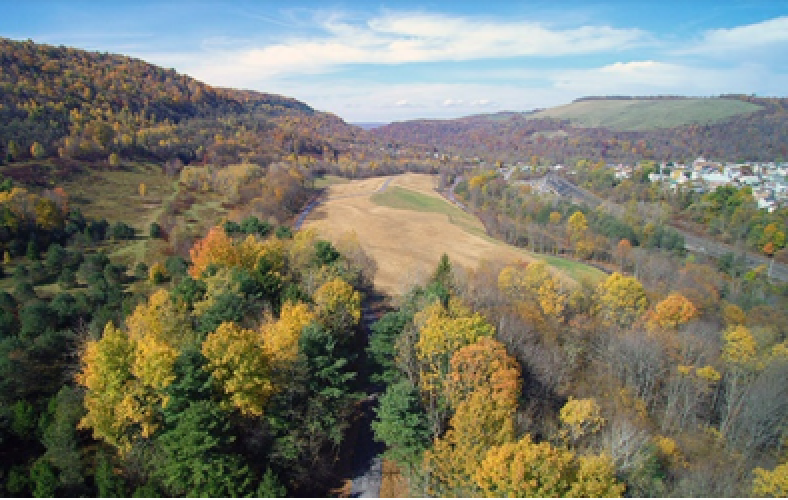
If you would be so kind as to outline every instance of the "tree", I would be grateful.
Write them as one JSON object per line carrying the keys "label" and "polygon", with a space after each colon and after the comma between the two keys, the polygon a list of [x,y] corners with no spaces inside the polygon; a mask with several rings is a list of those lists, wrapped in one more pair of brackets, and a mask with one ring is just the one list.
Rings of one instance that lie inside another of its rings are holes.
{"label": "tree", "polygon": [[174,428],[163,433],[157,440],[162,454],[156,458],[154,474],[160,481],[169,495],[180,497],[229,497],[234,498],[246,496],[252,493],[251,473],[240,457],[227,451],[234,439],[229,432],[229,425],[225,413],[212,401],[194,401],[181,414]]}
{"label": "tree", "polygon": [[481,337],[474,343],[460,349],[453,354],[446,384],[448,399],[454,407],[458,406],[477,390],[489,390],[497,397],[516,399],[520,389],[520,367],[516,360],[508,354],[504,345],[491,337]]}
{"label": "tree", "polygon": [[6,153],[8,161],[15,161],[19,159],[21,152],[19,147],[14,140],[9,140],[8,145],[7,143]]}
{"label": "tree", "polygon": [[444,378],[449,370],[451,356],[458,350],[477,341],[482,337],[492,337],[495,329],[478,313],[473,313],[456,299],[451,299],[447,308],[437,301],[417,314],[413,321],[419,327],[419,337],[416,347],[417,356],[422,364],[421,384],[424,390],[435,390],[442,386]]}
{"label": "tree", "polygon": [[591,434],[599,430],[605,422],[605,418],[601,417],[599,408],[596,402],[593,398],[585,399],[575,399],[570,397],[568,402],[560,409],[560,420],[562,424],[566,429],[570,443],[574,444],[577,440],[586,435]]}
{"label": "tree", "polygon": [[104,450],[100,450],[96,456],[96,461],[94,478],[99,498],[123,498],[127,496],[122,478],[115,474],[115,467],[111,458]]}
{"label": "tree", "polygon": [[46,151],[44,147],[38,142],[34,142],[31,147],[30,151],[31,155],[34,159],[40,159],[46,156]]}
{"label": "tree", "polygon": [[613,325],[623,328],[630,325],[643,314],[648,306],[648,301],[643,285],[634,278],[614,273],[598,286],[596,294],[596,310],[606,324]]}
{"label": "tree", "polygon": [[593,244],[588,237],[588,223],[584,213],[577,211],[571,215],[567,221],[567,227],[571,244],[574,248],[577,255],[583,258],[587,258],[590,254],[593,248]]}
{"label": "tree", "polygon": [[270,374],[270,360],[266,354],[261,341],[261,336],[258,332],[244,329],[233,323],[222,323],[216,331],[208,335],[202,345],[202,353],[207,359],[205,368],[213,377],[225,396],[224,404],[225,408],[236,408],[244,415],[261,416],[268,400],[275,390]]}
{"label": "tree", "polygon": [[430,282],[439,284],[448,292],[453,290],[453,272],[451,263],[447,254],[443,253],[437,267],[430,278]]}
{"label": "tree", "polygon": [[546,442],[534,443],[530,435],[526,435],[516,443],[505,443],[490,450],[473,477],[485,497],[617,497],[623,494],[625,486],[616,481],[614,469],[609,458],[603,457],[577,457],[570,451],[554,447]]}
{"label": "tree", "polygon": [[130,413],[119,411],[128,401],[127,387],[132,383],[132,367],[134,360],[135,345],[127,335],[109,323],[105,328],[102,339],[88,342],[80,359],[81,370],[76,377],[77,382],[86,388],[84,402],[87,413],[80,421],[79,427],[93,429],[93,436],[121,449],[129,449],[132,440],[127,434],[133,422]]}
{"label": "tree", "polygon": [[400,311],[387,313],[372,325],[369,340],[369,346],[367,350],[374,372],[371,376],[373,381],[378,381],[388,384],[394,384],[401,376],[397,363],[398,350],[397,341],[409,320],[408,315]]}
{"label": "tree", "polygon": [[352,335],[352,331],[361,319],[361,294],[350,285],[338,277],[322,285],[314,294],[314,300],[318,321],[327,329],[342,338],[348,338]]}
{"label": "tree", "polygon": [[477,484],[472,479],[490,449],[514,440],[514,415],[516,408],[516,398],[505,392],[497,396],[490,388],[482,388],[467,396],[458,406],[449,423],[449,428],[445,435],[435,440],[433,447],[425,452],[422,468],[428,476],[427,494],[437,496],[448,497],[463,496],[478,496]]}
{"label": "tree", "polygon": [[632,246],[629,240],[623,237],[616,246],[615,255],[619,262],[619,266],[623,272],[625,270],[625,266],[631,261],[632,251]]}
{"label": "tree", "polygon": [[520,267],[508,266],[501,271],[498,278],[498,287],[509,297],[520,302],[537,302],[544,317],[561,319],[567,300],[566,294],[562,292],[560,283],[554,279],[548,270],[547,264],[543,261],[537,261],[530,263],[524,270]]}
{"label": "tree", "polygon": [[264,341],[264,349],[272,361],[287,362],[294,362],[298,355],[298,346],[302,330],[315,320],[316,316],[305,303],[298,303],[286,302],[283,306],[278,320],[262,326],[262,337]]}
{"label": "tree", "polygon": [[53,468],[47,460],[43,459],[39,459],[32,465],[30,472],[30,479],[33,484],[33,496],[37,498],[54,498],[58,484],[57,476]]}
{"label": "tree", "polygon": [[150,238],[155,239],[164,238],[164,233],[162,228],[157,222],[152,222],[149,227],[149,234]]}
{"label": "tree", "polygon": [[418,389],[409,380],[402,380],[397,383],[389,386],[386,391],[381,397],[376,412],[377,419],[372,423],[372,428],[375,434],[375,439],[386,444],[386,457],[396,462],[403,467],[413,467],[421,461],[422,452],[429,447],[431,435],[425,410],[420,400]]}
{"label": "tree", "polygon": [[120,158],[118,154],[114,152],[108,156],[108,164],[112,167],[116,167],[120,165]]}
{"label": "tree", "polygon": [[759,467],[754,470],[755,477],[753,481],[752,494],[757,497],[766,497],[785,498],[788,494],[788,463],[784,463],[770,471]]}
{"label": "tree", "polygon": [[67,488],[72,488],[84,484],[84,474],[81,454],[78,446],[77,425],[85,413],[82,403],[81,395],[75,390],[68,386],[63,386],[50,402],[50,410],[53,415],[51,423],[46,428],[42,441],[47,450],[44,456],[58,471],[59,484]]}
{"label": "tree", "polygon": [[698,316],[698,311],[694,304],[682,295],[677,293],[671,293],[670,295],[657,304],[649,319],[652,324],[659,327],[673,330],[686,323]]}

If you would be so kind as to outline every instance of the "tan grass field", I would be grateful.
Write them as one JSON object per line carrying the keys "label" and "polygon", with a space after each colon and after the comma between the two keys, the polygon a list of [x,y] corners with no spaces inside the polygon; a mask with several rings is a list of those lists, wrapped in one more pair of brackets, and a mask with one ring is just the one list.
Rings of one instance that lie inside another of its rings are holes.
{"label": "tan grass field", "polygon": [[381,187],[387,178],[374,178],[329,186],[328,201],[317,208],[305,222],[304,228],[315,228],[322,237],[334,241],[344,232],[355,231],[365,251],[377,261],[378,269],[374,279],[376,287],[388,293],[396,295],[404,291],[408,285],[421,281],[434,270],[442,254],[446,252],[454,265],[475,269],[481,261],[509,263],[533,260],[526,252],[483,236],[483,227],[477,219],[454,210],[434,189],[437,178],[429,175],[409,173],[393,177],[388,189],[398,186],[433,198],[447,205],[443,207],[437,202],[434,207],[449,213],[442,213],[397,209],[377,204],[371,199],[376,190]]}

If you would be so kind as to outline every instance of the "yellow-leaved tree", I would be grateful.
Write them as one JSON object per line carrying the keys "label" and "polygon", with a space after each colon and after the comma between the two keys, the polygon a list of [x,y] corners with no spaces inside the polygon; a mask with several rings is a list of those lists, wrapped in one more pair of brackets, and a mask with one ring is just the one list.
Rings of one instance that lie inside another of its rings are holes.
{"label": "yellow-leaved tree", "polygon": [[754,477],[752,492],[755,497],[768,497],[783,498],[788,497],[788,463],[784,463],[770,471],[759,467],[754,470],[755,479]]}
{"label": "yellow-leaved tree", "polygon": [[279,319],[263,325],[262,330],[262,335],[264,342],[264,348],[268,357],[273,361],[284,362],[293,362],[297,358],[299,341],[303,328],[315,320],[316,316],[305,303],[298,303],[286,302],[282,307]]}
{"label": "yellow-leaved tree", "polygon": [[536,497],[550,498],[567,497],[619,497],[624,493],[625,486],[617,482],[611,460],[604,456],[577,457],[573,452],[565,449],[557,448],[546,442],[534,443],[530,435],[526,435],[516,443],[509,442],[490,449],[474,476],[475,481],[484,497],[508,497],[513,498]]}
{"label": "yellow-leaved tree", "polygon": [[425,451],[423,465],[424,470],[428,477],[427,493],[432,496],[451,497],[478,496],[478,490],[473,477],[489,449],[509,442],[514,439],[514,416],[516,409],[516,398],[507,393],[500,394],[486,386],[477,390],[466,397],[458,406],[449,423],[449,428],[443,436],[435,440],[432,448]]}
{"label": "yellow-leaved tree", "polygon": [[611,326],[617,326],[623,328],[629,326],[645,312],[648,306],[648,300],[643,286],[636,278],[614,273],[598,286],[595,297],[596,301],[596,311],[604,323]]}
{"label": "yellow-leaved tree", "polygon": [[444,307],[439,301],[428,306],[414,316],[414,323],[419,329],[419,336],[416,346],[416,354],[422,366],[420,375],[422,388],[428,391],[433,391],[442,387],[443,381],[449,370],[449,365],[451,357],[457,350],[473,343],[483,337],[492,337],[495,329],[478,313],[473,313],[455,297],[449,300],[448,307]]}
{"label": "yellow-leaved tree", "polygon": [[92,428],[95,436],[124,451],[130,448],[133,441],[139,437],[151,437],[158,427],[157,410],[168,403],[164,390],[175,380],[174,365],[181,348],[197,343],[197,337],[191,328],[191,319],[184,305],[171,300],[167,290],[159,290],[152,295],[146,303],[140,304],[126,320],[128,332],[124,332],[109,324],[105,327],[104,334],[100,340],[88,342],[81,359],[82,371],[77,376],[77,382],[86,387],[85,405],[88,412],[80,425],[84,428]]}
{"label": "yellow-leaved tree", "polygon": [[209,371],[225,396],[222,405],[226,408],[237,408],[243,415],[254,416],[261,416],[268,400],[275,390],[271,380],[270,361],[264,349],[262,336],[259,332],[242,328],[232,322],[225,322],[220,325],[215,332],[209,333],[202,345],[202,353],[207,359],[205,369]]}
{"label": "yellow-leaved tree", "polygon": [[534,300],[538,303],[542,313],[547,318],[561,318],[565,308],[567,297],[560,284],[551,274],[546,263],[540,260],[530,263],[526,268],[510,266],[503,269],[499,275],[498,280],[499,289],[512,299],[523,302]]}
{"label": "yellow-leaved tree", "polygon": [[583,399],[577,399],[570,397],[568,402],[564,405],[560,411],[560,419],[570,443],[572,446],[582,437],[596,432],[605,424],[605,419],[601,416],[599,407],[593,398]]}
{"label": "yellow-leaved tree", "polygon": [[451,360],[451,369],[447,376],[448,397],[455,412],[450,421],[450,426],[445,435],[435,441],[433,447],[425,452],[424,461],[425,470],[429,475],[429,493],[441,496],[474,496],[478,491],[472,478],[489,448],[514,440],[514,417],[521,386],[519,365],[507,352],[501,343],[485,335],[473,343],[456,351]]}
{"label": "yellow-leaved tree", "polygon": [[119,410],[128,392],[128,386],[134,382],[131,371],[134,363],[135,344],[128,336],[109,322],[105,328],[101,339],[88,341],[80,359],[81,369],[76,376],[76,381],[85,388],[84,405],[87,413],[81,420],[79,426],[84,429],[91,429],[94,437],[121,449],[127,448],[131,444],[129,429],[133,422],[121,416]]}
{"label": "yellow-leaved tree", "polygon": [[348,337],[352,334],[352,330],[359,322],[361,318],[361,294],[339,277],[327,282],[318,288],[314,295],[315,307],[318,321],[327,329],[336,335]]}

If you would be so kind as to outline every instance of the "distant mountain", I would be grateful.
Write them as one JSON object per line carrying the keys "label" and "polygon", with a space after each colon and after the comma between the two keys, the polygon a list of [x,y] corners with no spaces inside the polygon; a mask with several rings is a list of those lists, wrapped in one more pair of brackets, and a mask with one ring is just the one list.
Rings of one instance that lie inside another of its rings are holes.
{"label": "distant mountain", "polygon": [[390,122],[356,122],[351,124],[359,127],[365,130],[369,130],[383,126],[388,124]]}
{"label": "distant mountain", "polygon": [[693,124],[711,124],[721,122],[734,116],[751,113],[764,109],[762,105],[737,99],[717,98],[682,98],[673,97],[656,99],[628,98],[587,98],[577,100],[569,104],[540,111],[529,115],[534,118],[547,118],[568,119],[573,126],[591,128],[607,128],[620,131],[631,131],[678,127]]}
{"label": "distant mountain", "polygon": [[652,97],[599,97],[579,99],[568,105],[523,113],[509,112],[470,116],[452,120],[419,120],[394,123],[369,131],[372,136],[389,143],[418,144],[427,149],[436,148],[446,152],[483,157],[490,160],[570,163],[580,159],[610,162],[632,162],[642,159],[669,160],[690,160],[700,155],[722,160],[774,161],[788,159],[788,98],[762,98],[740,95],[728,95],[714,98]]}
{"label": "distant mountain", "polygon": [[264,164],[291,153],[334,156],[362,131],[331,114],[317,112],[303,102],[287,97],[259,92],[212,87],[185,75],[130,57],[0,38],[0,152],[4,160],[16,160],[34,156],[101,160],[113,153],[123,158],[180,159],[185,162],[200,160],[219,164],[250,160]]}

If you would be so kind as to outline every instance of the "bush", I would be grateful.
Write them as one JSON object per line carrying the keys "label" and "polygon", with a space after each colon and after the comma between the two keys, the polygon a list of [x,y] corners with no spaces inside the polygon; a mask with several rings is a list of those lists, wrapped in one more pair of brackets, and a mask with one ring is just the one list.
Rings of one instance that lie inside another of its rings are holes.
{"label": "bush", "polygon": [[135,266],[135,270],[134,274],[136,279],[140,280],[144,280],[148,278],[148,274],[149,268],[145,262],[140,262]]}
{"label": "bush", "polygon": [[229,236],[233,236],[241,233],[241,228],[239,224],[235,222],[231,221],[226,221],[223,226],[225,233]]}
{"label": "bush", "polygon": [[65,268],[61,272],[57,279],[57,283],[61,288],[66,289],[75,287],[77,283],[76,278],[76,274],[71,269]]}
{"label": "bush", "polygon": [[64,248],[58,243],[51,244],[47,250],[44,265],[51,270],[57,270],[61,268],[68,254]]}
{"label": "bush", "polygon": [[14,289],[14,296],[17,302],[24,303],[37,298],[37,296],[32,283],[25,281],[17,283]]}
{"label": "bush", "polygon": [[185,275],[188,269],[188,262],[180,256],[171,256],[166,259],[165,263],[165,267],[169,275],[173,277],[181,276]]}
{"label": "bush", "polygon": [[167,273],[165,266],[160,263],[155,263],[149,270],[149,278],[152,283],[157,285],[165,282],[168,278]]}
{"label": "bush", "polygon": [[164,233],[162,228],[157,222],[151,222],[149,230],[149,237],[155,239],[159,239],[164,237]]}
{"label": "bush", "polygon": [[20,337],[27,338],[33,338],[39,336],[47,330],[55,328],[56,324],[56,315],[48,305],[48,304],[40,300],[36,300],[31,302],[20,310],[19,316],[20,326]]}
{"label": "bush", "polygon": [[29,279],[30,274],[27,268],[23,265],[19,264],[15,268],[12,275],[14,282],[18,283],[26,281]]}
{"label": "bush", "polygon": [[118,240],[129,240],[134,238],[135,234],[135,229],[132,227],[124,223],[119,221],[112,226],[112,235],[113,239]]}
{"label": "bush", "polygon": [[275,235],[280,239],[290,239],[294,236],[293,235],[292,229],[286,226],[279,226],[276,230]]}

